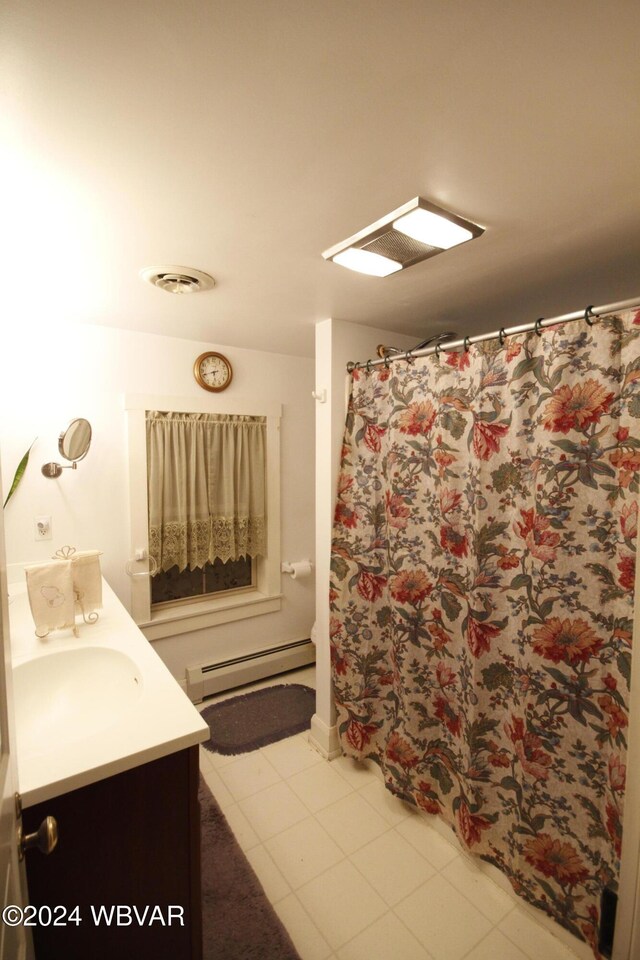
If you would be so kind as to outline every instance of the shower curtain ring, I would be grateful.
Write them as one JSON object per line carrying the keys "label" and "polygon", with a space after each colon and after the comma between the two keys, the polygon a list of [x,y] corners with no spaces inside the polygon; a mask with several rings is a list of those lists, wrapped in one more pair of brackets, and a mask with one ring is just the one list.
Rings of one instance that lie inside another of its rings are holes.
{"label": "shower curtain ring", "polygon": [[368,374],[369,373],[371,372],[371,363],[372,363],[371,359],[369,359],[366,364],[366,368]]}
{"label": "shower curtain ring", "polygon": [[499,341],[501,346],[503,346],[506,339],[506,335],[505,328],[500,328],[499,335]]}
{"label": "shower curtain ring", "polygon": [[593,305],[590,305],[585,308],[584,317],[585,322],[590,326],[593,326],[593,321],[592,317],[596,317],[598,315],[593,314]]}
{"label": "shower curtain ring", "polygon": [[438,360],[439,360],[441,347],[440,343],[436,343],[435,348],[435,355]]}
{"label": "shower curtain ring", "polygon": [[471,345],[469,336],[465,336],[463,342],[464,351],[468,353]]}
{"label": "shower curtain ring", "polygon": [[405,354],[405,359],[408,363],[413,364],[415,360],[412,350],[408,350]]}
{"label": "shower curtain ring", "polygon": [[536,319],[534,329],[537,336],[541,336],[542,334],[541,325],[544,319],[543,317]]}
{"label": "shower curtain ring", "polygon": [[385,355],[383,363],[384,363],[384,365],[385,369],[389,370],[390,366],[389,356]]}

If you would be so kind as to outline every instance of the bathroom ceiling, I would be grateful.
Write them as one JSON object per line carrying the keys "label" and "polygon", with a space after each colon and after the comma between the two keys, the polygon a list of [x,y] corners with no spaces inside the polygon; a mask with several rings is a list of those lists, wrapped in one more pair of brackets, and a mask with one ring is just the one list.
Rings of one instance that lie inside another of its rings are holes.
{"label": "bathroom ceiling", "polygon": [[[227,345],[313,356],[315,322],[332,317],[423,337],[450,328],[464,335],[640,295],[640,61],[640,7],[635,0],[568,0],[453,2],[442,0],[134,0],[12,0],[4,5],[0,44],[4,82],[1,122],[9,146],[4,177],[5,297],[12,323],[94,323]],[[358,275],[323,259],[320,253],[418,195],[485,227],[483,237],[383,279]],[[197,295],[172,296],[139,280],[138,271],[158,263],[194,267],[216,277],[216,289]]]}

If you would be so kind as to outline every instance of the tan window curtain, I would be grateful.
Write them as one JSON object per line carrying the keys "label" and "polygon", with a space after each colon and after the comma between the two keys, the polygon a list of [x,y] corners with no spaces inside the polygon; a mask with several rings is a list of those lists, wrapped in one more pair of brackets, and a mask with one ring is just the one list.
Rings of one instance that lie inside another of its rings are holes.
{"label": "tan window curtain", "polygon": [[207,562],[235,560],[248,556],[253,557],[266,554],[266,418],[229,415],[170,413],[149,410],[146,415],[149,513],[149,550],[161,570],[167,570],[176,564],[180,570],[203,567]]}

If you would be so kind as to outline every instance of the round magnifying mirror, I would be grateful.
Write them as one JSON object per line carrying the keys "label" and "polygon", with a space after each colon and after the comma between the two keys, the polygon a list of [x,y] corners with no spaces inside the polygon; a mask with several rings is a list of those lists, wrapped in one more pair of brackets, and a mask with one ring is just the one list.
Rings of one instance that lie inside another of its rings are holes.
{"label": "round magnifying mirror", "polygon": [[76,462],[83,459],[87,454],[90,446],[92,434],[91,426],[88,420],[82,418],[78,418],[71,421],[66,430],[60,434],[59,438],[58,447],[60,454],[66,459],[70,461]]}

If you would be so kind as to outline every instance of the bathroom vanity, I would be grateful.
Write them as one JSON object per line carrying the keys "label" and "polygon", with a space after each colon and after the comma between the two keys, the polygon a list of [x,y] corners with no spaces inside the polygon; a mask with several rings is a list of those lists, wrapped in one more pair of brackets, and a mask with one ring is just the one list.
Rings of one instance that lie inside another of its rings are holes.
{"label": "bathroom vanity", "polygon": [[103,611],[96,625],[81,624],[78,639],[68,630],[57,631],[44,640],[36,639],[24,585],[12,584],[10,611],[18,771],[25,834],[35,832],[48,815],[56,819],[60,841],[47,857],[36,850],[26,853],[30,905],[38,909],[39,924],[33,928],[36,960],[111,960],[118,957],[134,957],[138,960],[201,960],[200,845],[198,790],[198,743],[208,737],[208,728],[107,584],[103,584]]}

